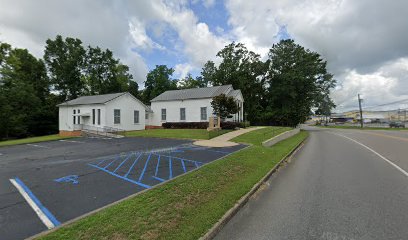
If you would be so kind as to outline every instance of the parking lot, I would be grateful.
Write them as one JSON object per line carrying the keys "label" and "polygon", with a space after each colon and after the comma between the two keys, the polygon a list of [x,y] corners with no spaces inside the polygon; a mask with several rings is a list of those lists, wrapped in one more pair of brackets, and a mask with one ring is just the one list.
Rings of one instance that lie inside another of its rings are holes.
{"label": "parking lot", "polygon": [[64,140],[6,147],[0,148],[0,235],[2,240],[13,239],[22,239],[33,235],[96,209],[153,186],[200,167],[205,164],[245,147],[245,145],[221,148],[197,147],[189,140],[162,139],[156,138],[124,138],[120,139],[100,138],[77,138]]}

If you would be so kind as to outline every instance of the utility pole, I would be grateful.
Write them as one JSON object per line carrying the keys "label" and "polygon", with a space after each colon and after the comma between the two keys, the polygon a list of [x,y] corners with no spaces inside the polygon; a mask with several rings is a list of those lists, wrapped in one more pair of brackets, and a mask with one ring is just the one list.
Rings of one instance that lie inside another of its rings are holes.
{"label": "utility pole", "polygon": [[363,99],[360,98],[360,94],[358,94],[359,109],[360,113],[360,121],[361,127],[362,129],[364,125],[363,120],[363,114],[362,107],[361,102],[362,104]]}

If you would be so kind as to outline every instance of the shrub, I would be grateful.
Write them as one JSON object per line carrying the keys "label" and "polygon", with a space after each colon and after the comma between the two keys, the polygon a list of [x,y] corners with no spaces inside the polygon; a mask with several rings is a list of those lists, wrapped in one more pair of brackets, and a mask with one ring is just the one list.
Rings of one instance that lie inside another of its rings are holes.
{"label": "shrub", "polygon": [[221,128],[224,129],[234,129],[239,128],[241,127],[241,123],[239,122],[221,122]]}
{"label": "shrub", "polygon": [[165,122],[167,123],[163,123],[162,126],[163,128],[172,129],[208,129],[206,128],[210,125],[209,124],[208,122]]}

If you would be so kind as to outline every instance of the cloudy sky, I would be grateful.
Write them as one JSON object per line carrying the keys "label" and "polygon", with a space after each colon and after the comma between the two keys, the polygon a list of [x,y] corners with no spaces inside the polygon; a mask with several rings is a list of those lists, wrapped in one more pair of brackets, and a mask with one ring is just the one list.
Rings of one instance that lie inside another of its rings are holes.
{"label": "cloudy sky", "polygon": [[113,50],[116,56],[130,66],[135,79],[142,85],[147,72],[156,65],[163,64],[176,69],[175,78],[182,77],[189,72],[196,76],[207,59],[217,61],[215,54],[227,44],[233,41],[245,43],[247,47],[265,57],[269,48],[280,39],[290,37],[300,44],[321,54],[328,62],[328,67],[338,81],[338,86],[332,93],[340,111],[357,108],[357,92],[363,95],[365,107],[370,107],[392,102],[401,101],[397,104],[383,106],[382,108],[408,107],[408,63],[408,1],[404,0],[253,0],[193,0],[189,1],[141,0],[130,1],[90,0],[0,0],[0,41],[8,42],[16,47],[27,48],[37,57],[42,57],[46,39],[53,38],[58,34],[80,38],[84,43]]}

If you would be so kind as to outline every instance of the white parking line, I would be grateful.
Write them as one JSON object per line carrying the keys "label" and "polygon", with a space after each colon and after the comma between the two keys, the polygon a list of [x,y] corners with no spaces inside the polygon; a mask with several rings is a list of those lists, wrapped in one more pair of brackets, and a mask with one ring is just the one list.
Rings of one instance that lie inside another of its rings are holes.
{"label": "white parking line", "polygon": [[49,148],[51,147],[39,145],[33,144],[26,144],[26,145],[36,147],[45,148]]}
{"label": "white parking line", "polygon": [[68,140],[59,140],[60,142],[64,142],[77,143],[84,143],[80,141]]}
{"label": "white parking line", "polygon": [[17,178],[13,179],[9,179],[12,184],[16,187],[19,192],[38,216],[42,222],[46,225],[48,229],[51,229],[61,224],[55,218],[41,203],[21,180]]}
{"label": "white parking line", "polygon": [[382,159],[387,162],[398,170],[406,176],[408,177],[408,172],[407,172],[400,167],[377,152],[369,147],[349,137],[345,136],[341,134],[335,133],[331,133],[342,137],[343,137],[347,139],[356,143],[372,152]]}

